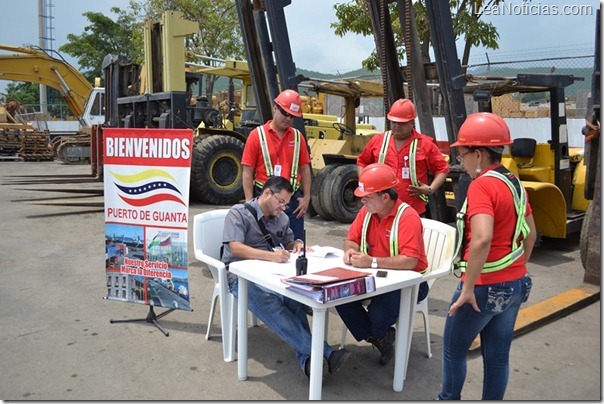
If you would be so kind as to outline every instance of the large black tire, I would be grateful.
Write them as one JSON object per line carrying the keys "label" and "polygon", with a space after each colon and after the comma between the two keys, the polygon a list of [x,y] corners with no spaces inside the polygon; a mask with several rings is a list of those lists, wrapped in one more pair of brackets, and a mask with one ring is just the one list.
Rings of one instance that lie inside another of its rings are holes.
{"label": "large black tire", "polygon": [[334,220],[335,218],[328,214],[323,207],[323,200],[325,199],[321,191],[322,187],[322,183],[324,179],[330,176],[332,171],[338,166],[336,165],[327,165],[318,172],[314,179],[312,183],[311,192],[311,200],[314,208],[317,214],[326,220]]}
{"label": "large black tire", "polygon": [[241,160],[244,146],[243,142],[232,136],[220,135],[215,135],[196,139],[193,155],[191,170],[191,194],[201,202],[218,205],[231,205],[236,203],[244,197],[242,185],[242,169]]}
{"label": "large black tire", "polygon": [[362,206],[361,198],[355,196],[354,192],[358,185],[358,173],[356,164],[345,164],[339,166],[332,172],[330,176],[323,181],[323,191],[329,190],[326,194],[330,196],[329,201],[322,207],[332,216],[338,221],[342,223],[352,223]]}

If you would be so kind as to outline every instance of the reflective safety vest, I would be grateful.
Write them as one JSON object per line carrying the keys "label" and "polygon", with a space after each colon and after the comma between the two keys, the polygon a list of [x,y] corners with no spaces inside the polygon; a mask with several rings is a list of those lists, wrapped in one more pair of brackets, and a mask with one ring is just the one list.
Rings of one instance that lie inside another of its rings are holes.
{"label": "reflective safety vest", "polygon": [[[300,140],[301,134],[297,129],[293,128],[294,132],[294,147],[293,158],[290,177],[290,181],[295,193],[301,184],[298,180],[298,166],[300,150]],[[259,136],[265,169],[267,174],[267,178],[273,175],[273,166],[271,160],[263,124],[258,129]],[[262,188],[264,184],[256,179],[254,183],[256,187]]]}
{"label": "reflective safety vest", "polygon": [[[413,186],[418,187],[419,183],[417,179],[416,164],[416,156],[417,146],[420,140],[416,138],[411,141],[409,158],[410,162],[410,180]],[[391,135],[391,131],[387,131],[384,136],[383,141],[378,158],[378,163],[384,164],[385,162],[387,152]],[[428,196],[420,193],[419,197],[426,203],[428,202]]]}
{"label": "reflective safety vest", "polygon": [[[393,221],[392,227],[390,233],[389,242],[390,256],[398,256],[398,225],[403,212],[409,205],[403,202],[397,209],[397,212]],[[361,239],[360,251],[365,254],[368,254],[367,236],[367,232],[370,220],[372,213],[367,213],[363,221]]]}
{"label": "reflective safety vest", "polygon": [[[526,211],[526,192],[520,181],[516,177],[512,177],[513,181],[508,177],[513,175],[508,170],[503,167],[499,167],[494,170],[487,171],[484,175],[497,178],[505,183],[513,194],[515,209],[517,216],[516,226],[511,245],[512,249],[510,253],[503,257],[493,262],[486,262],[481,273],[488,273],[502,270],[508,267],[520,257],[524,252],[523,240],[531,232],[525,217]],[[467,208],[467,197],[458,215],[456,221],[458,233],[458,240],[454,257],[457,257],[462,251],[462,245],[464,237],[465,219]],[[467,265],[467,261],[460,260],[453,264],[453,271],[458,269],[462,272],[465,272]],[[520,235],[522,235],[522,240],[518,241]]]}

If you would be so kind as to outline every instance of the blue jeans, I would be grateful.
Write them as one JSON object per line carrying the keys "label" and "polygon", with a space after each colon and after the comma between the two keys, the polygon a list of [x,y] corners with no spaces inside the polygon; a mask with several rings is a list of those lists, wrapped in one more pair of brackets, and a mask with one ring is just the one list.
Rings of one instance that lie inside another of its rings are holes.
{"label": "blue jeans", "polygon": [[[439,399],[460,400],[463,386],[466,376],[467,352],[478,333],[481,337],[481,349],[484,371],[482,400],[502,400],[506,389],[509,375],[509,355],[516,318],[521,304],[527,300],[532,286],[532,280],[528,275],[520,279],[497,284],[475,286],[474,291],[478,307],[482,312],[476,312],[470,304],[465,304],[457,310],[454,316],[447,316],[444,330],[443,341],[442,388],[438,396]],[[463,282],[460,282],[453,296],[451,304],[457,300],[461,292]]]}
{"label": "blue jeans", "polygon": [[370,336],[378,339],[383,337],[388,329],[396,323],[399,313],[401,291],[397,290],[372,297],[370,302],[366,310],[362,300],[357,301],[337,306],[336,309],[342,320],[357,341],[365,340]]}
{"label": "blue jeans", "polygon": [[[300,368],[304,371],[306,360],[311,356],[312,340],[307,315],[302,304],[293,300],[259,286],[252,282],[248,282],[248,308],[255,315],[295,351]],[[238,298],[238,277],[229,274],[229,291]],[[328,343],[324,341],[324,358],[328,359],[334,349]]]}
{"label": "blue jeans", "polygon": [[302,197],[302,194],[300,190],[297,190],[292,196],[285,212],[288,216],[290,220],[290,227],[294,234],[294,239],[304,240],[304,215],[299,219],[296,217],[298,213],[293,213],[294,210],[298,208],[299,202],[297,198]]}

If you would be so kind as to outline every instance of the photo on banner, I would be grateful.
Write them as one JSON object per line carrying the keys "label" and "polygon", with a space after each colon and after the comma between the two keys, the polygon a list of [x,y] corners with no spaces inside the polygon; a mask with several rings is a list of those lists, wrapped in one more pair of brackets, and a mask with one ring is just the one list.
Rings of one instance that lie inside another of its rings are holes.
{"label": "photo on banner", "polygon": [[105,245],[107,299],[191,311],[189,294],[187,245],[190,169],[192,152],[193,132],[187,129],[142,129],[108,128],[104,130]]}

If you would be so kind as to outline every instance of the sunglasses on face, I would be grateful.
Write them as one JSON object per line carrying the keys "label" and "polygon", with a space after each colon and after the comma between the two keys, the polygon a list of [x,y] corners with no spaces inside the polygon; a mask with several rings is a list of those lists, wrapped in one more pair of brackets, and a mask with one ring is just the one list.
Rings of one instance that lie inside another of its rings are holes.
{"label": "sunglasses on face", "polygon": [[276,104],[275,104],[280,113],[286,118],[293,117],[295,116],[291,114],[284,110],[280,105]]}

